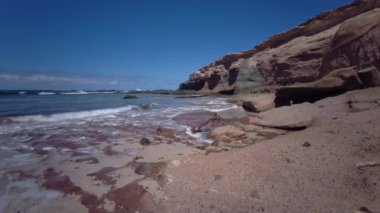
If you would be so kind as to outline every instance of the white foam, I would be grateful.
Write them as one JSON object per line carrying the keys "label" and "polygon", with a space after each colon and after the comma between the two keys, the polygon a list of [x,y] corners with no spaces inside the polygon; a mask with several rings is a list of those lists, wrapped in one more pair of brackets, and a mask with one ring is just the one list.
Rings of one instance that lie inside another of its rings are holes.
{"label": "white foam", "polygon": [[75,119],[79,119],[83,118],[90,117],[105,115],[114,114],[132,110],[132,106],[127,106],[125,107],[113,108],[103,109],[91,110],[87,111],[73,112],[61,113],[49,115],[36,115],[26,116],[16,117],[12,117],[10,118],[14,121],[24,122],[29,121],[36,121],[49,122],[67,120]]}
{"label": "white foam", "polygon": [[240,107],[236,105],[233,106],[224,108],[216,109],[212,109],[209,111],[215,112],[219,112],[231,109],[235,109]]}
{"label": "white foam", "polygon": [[191,137],[195,139],[196,139],[196,141],[209,144],[212,144],[214,141],[210,139],[207,139],[207,137],[205,137],[204,133],[200,132],[196,133],[192,133],[191,129],[192,128],[188,127],[186,129],[186,134],[187,134]]}
{"label": "white foam", "polygon": [[38,95],[54,95],[57,93],[53,92],[46,92],[42,91],[44,92],[39,92]]}
{"label": "white foam", "polygon": [[221,98],[213,100],[207,102],[206,104],[211,105],[226,105],[229,103],[226,103],[224,99],[219,99]]}
{"label": "white foam", "polygon": [[71,92],[63,92],[59,94],[68,95],[80,95],[89,94],[89,93],[82,90],[77,90],[79,91]]}

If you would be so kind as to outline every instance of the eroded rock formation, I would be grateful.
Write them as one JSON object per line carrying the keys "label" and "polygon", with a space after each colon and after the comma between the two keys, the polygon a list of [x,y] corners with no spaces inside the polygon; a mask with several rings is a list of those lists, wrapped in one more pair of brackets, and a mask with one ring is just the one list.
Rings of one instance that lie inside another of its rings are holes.
{"label": "eroded rock formation", "polygon": [[380,68],[380,12],[380,1],[374,0],[358,0],[331,11],[325,12],[313,18],[290,30],[271,37],[254,48],[249,50],[227,55],[192,74],[188,80],[180,85],[179,90],[193,90],[206,93],[240,93],[249,92],[258,87],[273,85],[288,85],[316,81],[336,69],[355,66],[359,67],[371,65]]}

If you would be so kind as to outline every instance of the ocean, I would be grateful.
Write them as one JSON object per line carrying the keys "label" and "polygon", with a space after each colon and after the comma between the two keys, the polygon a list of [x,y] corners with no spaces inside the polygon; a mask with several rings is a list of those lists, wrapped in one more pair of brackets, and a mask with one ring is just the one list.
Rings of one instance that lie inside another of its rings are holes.
{"label": "ocean", "polygon": [[[182,113],[199,110],[213,111],[215,112],[234,107],[234,106],[225,102],[223,98],[208,97],[188,98],[180,98],[176,95],[137,94],[138,99],[122,99],[127,94],[118,94],[107,92],[86,92],[82,91],[72,92],[46,91],[14,91],[0,95],[0,149],[13,149],[20,145],[27,146],[31,141],[44,139],[48,140],[51,136],[60,137],[67,137],[75,141],[79,140],[83,142],[96,139],[100,135],[106,138],[113,138],[117,135],[123,136],[134,135],[137,137],[142,137],[150,132],[149,128],[158,127],[172,128],[178,130],[189,128],[189,127],[179,125],[171,119],[177,115]],[[140,135],[136,136],[136,132],[130,132],[119,129],[128,126],[141,127]],[[97,135],[92,133],[95,132],[102,132]]]}

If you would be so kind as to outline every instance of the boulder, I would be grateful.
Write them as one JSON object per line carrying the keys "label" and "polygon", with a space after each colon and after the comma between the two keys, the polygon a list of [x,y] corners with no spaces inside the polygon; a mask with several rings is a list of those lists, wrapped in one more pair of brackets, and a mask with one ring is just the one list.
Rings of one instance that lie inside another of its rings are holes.
{"label": "boulder", "polygon": [[264,112],[260,113],[258,117],[250,117],[248,123],[268,127],[281,129],[286,130],[299,130],[304,129],[310,126],[316,113],[318,113],[318,108],[313,105],[309,103],[300,104],[289,106],[285,106],[277,108]]}
{"label": "boulder", "polygon": [[133,95],[127,95],[122,98],[124,99],[138,99],[138,97]]}
{"label": "boulder", "polygon": [[245,137],[246,135],[246,133],[238,128],[230,125],[226,125],[228,126],[217,127],[211,131],[210,135],[209,136],[214,139],[226,142],[228,142],[235,139],[240,139]]}
{"label": "boulder", "polygon": [[269,110],[275,107],[274,101],[275,97],[275,95],[273,94],[263,94],[258,96],[242,98],[242,105],[243,109],[249,112],[261,112]]}

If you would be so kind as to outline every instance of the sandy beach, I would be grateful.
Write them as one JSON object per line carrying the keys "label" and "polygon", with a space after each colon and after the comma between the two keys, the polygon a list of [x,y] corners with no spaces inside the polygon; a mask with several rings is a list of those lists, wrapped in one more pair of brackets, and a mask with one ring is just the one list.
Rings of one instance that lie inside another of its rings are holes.
{"label": "sandy beach", "polygon": [[[268,140],[263,140],[247,147],[220,153],[214,153],[207,155],[200,154],[183,158],[179,162],[168,164],[165,170],[167,181],[163,188],[165,193],[165,198],[160,201],[161,212],[357,212],[379,212],[380,194],[379,186],[380,182],[380,149],[380,134],[378,130],[380,123],[380,88],[370,88],[370,89],[355,91],[336,97],[328,98],[313,104],[319,109],[311,125],[307,129],[299,131],[292,131]],[[347,105],[349,99],[354,103],[351,107]],[[376,166],[370,162],[377,162]]]}

